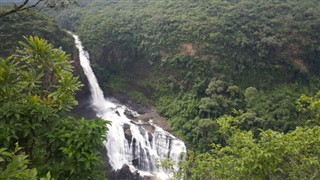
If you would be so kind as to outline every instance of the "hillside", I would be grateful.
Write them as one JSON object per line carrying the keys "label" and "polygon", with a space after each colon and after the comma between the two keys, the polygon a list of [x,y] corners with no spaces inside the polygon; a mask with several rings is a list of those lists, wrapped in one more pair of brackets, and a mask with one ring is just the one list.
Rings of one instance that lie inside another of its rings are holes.
{"label": "hillside", "polygon": [[[318,0],[206,0],[202,1],[188,0],[131,1],[95,0],[89,2],[81,0],[79,7],[72,7],[56,12],[46,12],[55,17],[61,27],[77,33],[89,54],[93,69],[104,92],[108,96],[121,97],[124,103],[133,102],[155,108],[169,123],[174,133],[186,143],[188,151],[186,160],[180,164],[180,169],[173,169],[173,163],[169,158],[159,164],[173,174],[175,179],[319,179],[320,161],[319,151],[320,145],[320,69],[320,4]],[[0,20],[1,56],[6,56],[15,52],[12,48],[22,35],[37,32],[69,52],[72,48],[66,35],[51,19],[40,15],[25,16],[26,21],[17,14]],[[102,177],[101,164],[95,162],[91,165],[97,166],[98,177]],[[13,29],[17,30],[17,36],[10,33]],[[57,174],[58,170],[52,169]]]}
{"label": "hillside", "polygon": [[234,115],[234,109],[245,111],[248,117],[242,128],[249,129],[272,129],[287,132],[304,123],[297,111],[295,103],[302,93],[312,94],[318,91],[319,83],[319,49],[319,24],[320,20],[319,3],[312,1],[299,2],[295,1],[218,1],[198,2],[181,0],[179,1],[121,2],[113,3],[108,1],[95,3],[84,7],[64,12],[57,18],[61,25],[76,30],[90,54],[100,82],[102,82],[106,93],[112,94],[121,93],[140,101],[154,104],[166,116],[173,127],[191,146],[198,150],[207,149],[207,145],[218,140],[206,137],[206,143],[202,143],[203,135],[196,135],[201,122],[217,118],[225,114]]}
{"label": "hillside", "polygon": [[27,12],[23,12],[17,13],[4,17],[0,18],[0,30],[1,34],[0,38],[1,44],[0,43],[1,52],[0,57],[5,57],[13,53],[18,45],[18,41],[23,40],[23,36],[33,35],[34,36],[36,35],[44,38],[54,43],[55,47],[61,47],[70,54],[74,51],[74,46],[72,42],[73,40],[71,36],[70,36],[58,26],[54,19],[44,15],[44,14],[34,11],[29,11]]}

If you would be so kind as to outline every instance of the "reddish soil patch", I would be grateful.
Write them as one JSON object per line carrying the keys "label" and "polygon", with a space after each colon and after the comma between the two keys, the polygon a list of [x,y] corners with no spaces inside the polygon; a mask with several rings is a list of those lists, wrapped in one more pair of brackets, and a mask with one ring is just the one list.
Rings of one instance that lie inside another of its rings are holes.
{"label": "reddish soil patch", "polygon": [[166,50],[162,49],[160,51],[160,55],[165,58],[171,57],[170,56],[170,55]]}
{"label": "reddish soil patch", "polygon": [[296,65],[302,72],[308,72],[308,68],[305,63],[304,63],[302,59],[294,58],[289,58],[289,61]]}
{"label": "reddish soil patch", "polygon": [[193,56],[195,55],[197,51],[195,47],[192,43],[182,43],[179,48],[180,52],[181,53],[186,55]]}

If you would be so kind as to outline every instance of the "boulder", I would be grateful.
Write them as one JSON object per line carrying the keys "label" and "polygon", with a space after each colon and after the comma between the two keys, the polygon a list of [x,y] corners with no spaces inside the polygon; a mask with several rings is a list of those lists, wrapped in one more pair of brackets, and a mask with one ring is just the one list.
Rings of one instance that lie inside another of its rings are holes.
{"label": "boulder", "polygon": [[132,139],[132,133],[130,127],[130,125],[126,123],[123,125],[123,128],[125,137],[129,144],[131,143]]}
{"label": "boulder", "polygon": [[121,169],[112,172],[109,177],[109,180],[144,180],[144,178],[140,176],[139,172],[137,171],[132,172],[130,171],[130,167],[126,164],[124,164]]}

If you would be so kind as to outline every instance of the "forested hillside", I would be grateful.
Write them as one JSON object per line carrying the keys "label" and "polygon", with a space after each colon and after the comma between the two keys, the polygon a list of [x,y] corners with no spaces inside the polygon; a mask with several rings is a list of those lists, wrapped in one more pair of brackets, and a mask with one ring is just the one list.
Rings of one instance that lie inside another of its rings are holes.
{"label": "forested hillside", "polygon": [[[72,11],[66,11],[66,15],[62,15],[58,18],[62,25],[69,29],[74,29],[79,32],[92,55],[94,60],[99,61],[106,57],[105,62],[112,61],[117,61],[116,65],[123,67],[129,62],[141,59],[153,62],[161,61],[168,63],[178,55],[200,60],[210,63],[209,69],[217,74],[223,74],[228,79],[242,86],[252,86],[263,87],[288,82],[306,81],[308,73],[317,73],[318,42],[319,34],[319,22],[318,3],[311,1],[300,2],[294,1],[285,2],[263,1],[215,1],[203,2],[181,1],[138,2],[129,3],[120,1],[116,3],[94,4],[85,8]],[[246,79],[251,76],[250,82]]]}
{"label": "forested hillside", "polygon": [[[167,119],[175,132],[187,143],[189,150],[194,151],[196,160],[189,158],[197,163],[187,166],[194,179],[205,179],[209,173],[212,178],[263,178],[280,179],[285,177],[298,178],[318,178],[319,156],[316,151],[320,141],[306,138],[313,134],[315,138],[319,138],[318,95],[310,98],[319,91],[320,19],[320,6],[318,1],[310,0],[303,1],[243,0],[232,1],[228,0],[197,1],[179,0],[177,1],[98,1],[85,6],[62,12],[57,19],[63,27],[76,31],[80,36],[94,63],[94,68],[105,92],[111,95],[121,93],[136,100],[154,105]],[[297,143],[305,149],[296,149]],[[280,145],[288,141],[293,144]],[[305,127],[294,130],[299,126]],[[302,157],[295,157],[300,153]]]}
{"label": "forested hillside", "polygon": [[[77,33],[89,53],[94,71],[105,93],[110,96],[124,96],[128,99],[152,106],[165,117],[175,133],[187,144],[188,152],[186,161],[182,163],[178,171],[172,168],[173,163],[169,159],[159,164],[171,171],[176,179],[320,179],[320,172],[320,76],[320,4],[318,0],[206,0],[200,1],[192,0],[126,1],[103,0],[81,1],[79,7],[71,7],[57,13],[49,12],[59,23],[61,27]],[[100,155],[96,150],[83,146],[83,142],[91,142],[90,147],[99,147],[102,142],[105,123],[101,121],[78,121],[66,115],[75,102],[72,92],[80,87],[77,80],[70,76],[69,64],[57,68],[67,68],[67,77],[47,72],[32,71],[24,64],[19,64],[20,60],[31,62],[32,69],[37,69],[39,62],[33,62],[31,57],[36,57],[43,51],[32,51],[33,45],[53,49],[52,45],[41,39],[27,38],[18,52],[14,50],[21,35],[36,33],[54,42],[56,46],[62,46],[68,51],[73,49],[68,38],[51,19],[37,14],[20,17],[19,13],[0,19],[1,57],[14,56],[0,60],[0,80],[1,86],[0,97],[0,119],[5,121],[0,127],[0,145],[10,149],[0,149],[0,165],[3,171],[18,150],[13,143],[18,142],[30,159],[32,167],[24,170],[30,174],[28,170],[35,172],[34,166],[41,176],[49,172],[59,179],[66,177],[73,179],[88,177],[95,179],[104,179]],[[46,52],[45,56],[59,51],[40,48]],[[17,35],[10,35],[12,30],[17,30]],[[78,145],[83,148],[81,152],[77,151]],[[25,161],[26,156],[17,155]],[[37,79],[34,85],[32,79]],[[97,141],[90,141],[91,137]],[[74,136],[80,137],[74,140]]]}
{"label": "forested hillside", "polygon": [[29,12],[22,11],[24,12],[17,13],[7,16],[0,18],[0,42],[1,40],[0,49],[1,47],[0,57],[5,57],[11,55],[15,51],[19,41],[23,40],[23,36],[33,35],[33,36],[37,35],[48,40],[53,43],[55,47],[61,47],[69,53],[73,53],[75,47],[73,43],[72,44],[73,38],[60,28],[54,19],[36,11],[27,11]]}

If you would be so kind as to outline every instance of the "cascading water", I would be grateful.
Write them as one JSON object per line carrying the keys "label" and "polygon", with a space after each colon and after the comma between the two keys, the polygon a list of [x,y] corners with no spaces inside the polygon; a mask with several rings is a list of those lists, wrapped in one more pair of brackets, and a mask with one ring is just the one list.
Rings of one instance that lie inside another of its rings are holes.
{"label": "cascading water", "polygon": [[120,169],[125,164],[129,165],[132,170],[138,169],[141,174],[147,174],[154,175],[163,179],[167,178],[171,175],[170,172],[166,172],[163,168],[157,166],[157,162],[169,157],[176,163],[175,168],[182,159],[186,151],[186,148],[183,142],[161,128],[153,124],[154,131],[149,131],[142,126],[147,122],[131,120],[125,115],[125,111],[129,111],[134,117],[139,115],[125,106],[104,98],[103,92],[100,88],[96,78],[90,66],[89,57],[88,53],[83,48],[77,35],[72,34],[75,39],[76,45],[79,50],[80,62],[85,74],[88,79],[92,98],[92,105],[97,113],[98,116],[104,119],[112,121],[107,136],[108,140],[105,143],[108,153],[110,163],[114,170]]}

